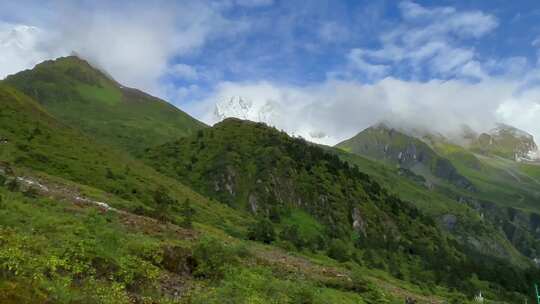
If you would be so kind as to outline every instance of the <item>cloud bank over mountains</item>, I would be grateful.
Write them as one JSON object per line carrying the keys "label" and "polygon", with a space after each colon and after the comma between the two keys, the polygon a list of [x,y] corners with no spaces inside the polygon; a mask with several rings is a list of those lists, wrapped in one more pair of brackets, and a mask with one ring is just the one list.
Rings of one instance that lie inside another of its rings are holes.
{"label": "cloud bank over mountains", "polygon": [[[530,56],[503,51],[504,47],[492,43],[504,40],[513,24],[495,10],[404,1],[376,5],[368,1],[354,7],[344,2],[317,1],[307,4],[289,2],[285,4],[269,0],[232,0],[228,1],[164,1],[153,5],[140,1],[83,1],[79,2],[55,1],[43,5],[36,1],[0,4],[0,77],[31,67],[41,61],[76,52],[126,85],[140,88],[167,99],[208,123],[213,123],[227,115],[265,121],[289,132],[317,142],[332,144],[355,134],[363,128],[382,120],[431,129],[443,133],[450,132],[464,124],[481,131],[490,129],[495,122],[503,122],[525,130],[540,138],[540,70],[537,57],[540,33],[531,32],[532,38],[523,46]],[[249,110],[238,110],[239,99],[249,104]]]}

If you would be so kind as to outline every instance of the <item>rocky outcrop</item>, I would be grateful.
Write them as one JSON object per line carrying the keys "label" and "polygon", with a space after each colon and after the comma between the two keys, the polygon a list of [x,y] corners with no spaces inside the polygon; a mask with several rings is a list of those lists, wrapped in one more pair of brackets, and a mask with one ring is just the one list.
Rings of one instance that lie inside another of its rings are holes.
{"label": "rocky outcrop", "polygon": [[442,224],[446,229],[450,231],[454,230],[458,222],[458,220],[456,216],[452,214],[446,214],[442,216],[441,220]]}
{"label": "rocky outcrop", "polygon": [[480,201],[473,198],[460,197],[458,201],[462,203],[466,204],[478,212],[482,219],[488,221],[498,229],[503,232],[503,234],[514,246],[514,247],[524,255],[532,259],[540,256],[540,223],[540,214],[527,212],[511,207],[501,207],[489,201]]}
{"label": "rocky outcrop", "polygon": [[[384,161],[399,166],[399,168],[408,170],[429,180],[428,175],[432,178],[433,176],[449,182],[458,187],[471,191],[476,191],[473,185],[467,178],[460,174],[451,162],[447,159],[439,155],[427,144],[423,141],[415,137],[411,136],[389,127],[383,124],[378,125],[366,129],[350,139],[336,145],[337,147],[353,153]],[[414,176],[409,173],[408,176]]]}
{"label": "rocky outcrop", "polygon": [[365,237],[367,236],[366,229],[366,224],[364,220],[361,215],[360,209],[358,208],[354,208],[351,216],[353,221],[352,226],[355,231],[359,234],[363,235]]}
{"label": "rocky outcrop", "polygon": [[503,124],[497,124],[497,127],[489,131],[490,132],[480,134],[475,142],[473,142],[472,147],[477,152],[487,155],[495,155],[518,161],[536,161],[540,160],[540,153],[532,135],[511,126]]}

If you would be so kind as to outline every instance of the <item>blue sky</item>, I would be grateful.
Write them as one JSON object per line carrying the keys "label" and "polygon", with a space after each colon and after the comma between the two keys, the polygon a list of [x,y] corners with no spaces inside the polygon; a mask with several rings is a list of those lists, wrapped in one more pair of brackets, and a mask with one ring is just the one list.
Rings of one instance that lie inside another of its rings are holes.
{"label": "blue sky", "polygon": [[[292,133],[325,143],[334,143],[380,120],[391,120],[397,123],[424,126],[448,133],[466,123],[479,130],[489,128],[496,120],[515,125],[540,137],[540,113],[539,96],[540,4],[536,1],[328,1],[236,0],[210,1],[33,1],[21,0],[0,5],[0,77],[32,66],[42,60],[69,54],[74,51],[108,72],[124,84],[140,88],[167,100],[208,123],[215,122],[214,107],[238,95],[252,106],[244,117],[257,120],[264,116],[271,123]],[[232,110],[229,115],[240,115]],[[324,136],[311,136],[323,132]]]}

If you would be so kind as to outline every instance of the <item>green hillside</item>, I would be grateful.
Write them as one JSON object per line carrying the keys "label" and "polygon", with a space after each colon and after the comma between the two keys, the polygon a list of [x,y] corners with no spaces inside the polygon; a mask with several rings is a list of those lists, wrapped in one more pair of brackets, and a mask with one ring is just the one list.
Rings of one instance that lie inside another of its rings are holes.
{"label": "green hillside", "polygon": [[[481,270],[494,262],[507,270],[520,272],[506,261],[484,255],[472,249],[463,249],[450,237],[438,229],[436,223],[408,203],[389,193],[370,177],[320,148],[261,124],[233,119],[227,119],[212,128],[200,131],[195,135],[149,150],[146,155],[147,162],[166,175],[183,181],[205,195],[219,200],[238,210],[247,210],[259,218],[259,225],[248,237],[271,243],[277,242],[286,248],[325,250],[331,257],[344,260],[352,259],[376,268],[386,269],[395,276],[419,283],[426,280],[466,289],[463,284],[474,271],[484,279],[497,281],[499,275]],[[267,233],[270,226],[275,228],[275,235]]]}
{"label": "green hillside", "polygon": [[[160,206],[155,201],[155,190],[162,188],[180,202],[189,199],[201,202],[201,208],[207,208],[208,200],[199,195],[179,182],[165,177],[146,165],[130,157],[127,153],[103,146],[79,132],[57,121],[38,104],[30,98],[8,86],[0,85],[0,137],[3,141],[0,145],[0,163],[7,168],[15,168],[17,174],[25,176],[27,171],[34,176],[44,176],[48,178],[58,178],[103,191],[114,196],[114,199],[105,199],[114,207],[118,207],[154,216]],[[221,216],[214,215],[215,207],[210,210],[201,209],[199,213],[208,215],[207,221],[222,222],[224,227],[228,224],[222,221]],[[94,194],[94,191],[85,191],[83,187],[80,191],[81,196]]]}
{"label": "green hillside", "polygon": [[333,153],[368,174],[393,193],[406,200],[414,203],[417,207],[435,220],[442,229],[452,234],[463,246],[468,247],[487,255],[503,258],[521,266],[530,264],[529,259],[519,252],[500,230],[497,225],[483,219],[481,212],[471,206],[459,202],[460,189],[449,185],[439,185],[435,187],[426,187],[425,179],[409,171],[393,167],[381,162],[373,160],[335,148],[324,147],[329,153]]}
{"label": "green hillside", "polygon": [[[538,183],[534,176],[540,167],[531,163],[519,162],[494,155],[476,154],[475,146],[463,147],[453,143],[441,136],[424,136],[418,139],[400,132],[379,126],[367,129],[351,139],[336,146],[341,149],[350,151],[354,154],[367,157],[382,164],[396,164],[396,151],[402,152],[402,155],[409,155],[408,160],[425,159],[425,154],[436,155],[429,157],[445,159],[462,176],[473,185],[474,191],[445,182],[430,183],[430,176],[414,165],[407,166],[407,158],[401,162],[399,170],[391,168],[372,170],[373,176],[381,176],[384,184],[389,185],[407,199],[420,203],[419,207],[444,222],[445,217],[453,222],[452,227],[465,241],[478,248],[485,248],[492,253],[514,256],[512,248],[504,244],[509,242],[524,255],[532,259],[537,257],[540,252],[539,235],[537,231],[540,216]],[[341,157],[361,166],[366,164],[343,150]],[[509,137],[507,129],[516,134],[523,134],[507,127],[496,135]],[[519,135],[527,141],[521,146],[534,147],[534,143],[529,142],[530,136]],[[409,180],[409,187],[394,176],[399,175]],[[488,242],[498,233],[493,230],[503,231],[502,236]],[[483,226],[484,237],[474,232]],[[458,231],[461,225],[468,226],[468,231]],[[486,237],[486,243],[478,241]],[[357,147],[353,150],[347,147]],[[400,169],[404,167],[412,170]]]}
{"label": "green hillside", "polygon": [[440,156],[425,143],[417,138],[407,135],[393,128],[388,127],[383,124],[366,129],[351,138],[336,145],[336,147],[352,153],[362,155],[402,167],[424,177],[427,183],[436,184],[441,180],[449,182],[461,188],[470,190],[474,190],[473,185],[457,171],[450,161]]}
{"label": "green hillside", "polygon": [[[163,176],[114,148],[107,148],[80,132],[58,121],[32,99],[8,86],[0,86],[0,139],[0,303],[221,303],[224,298],[236,303],[336,303],[401,303],[405,294],[426,302],[470,298],[473,289],[457,293],[439,285],[438,277],[444,285],[460,281],[435,269],[433,258],[425,261],[420,257],[433,254],[450,265],[469,267],[462,254],[429,220],[407,204],[389,196],[365,175],[351,171],[338,162],[335,168],[345,174],[358,174],[357,190],[341,190],[335,193],[362,194],[365,200],[358,209],[367,226],[364,248],[358,247],[350,221],[336,230],[340,237],[331,238],[334,232],[325,230],[331,226],[303,208],[291,208],[278,223],[270,223],[277,233],[269,246],[256,228],[266,221],[238,208],[232,208],[213,199],[207,199],[172,179]],[[492,298],[517,297],[510,290],[522,291],[526,273],[517,273],[516,285],[503,285],[507,291],[484,288]],[[391,254],[385,246],[406,246],[408,253]],[[312,150],[314,165],[319,158],[337,161],[318,150]],[[389,265],[400,265],[393,277],[388,274]],[[377,240],[376,233],[387,233],[388,241]],[[475,279],[473,287],[488,286],[487,282]],[[289,137],[280,133],[276,146]],[[349,208],[333,202],[340,212]],[[394,232],[399,232],[402,242],[394,238]],[[324,174],[319,177],[335,178],[335,174]],[[263,126],[261,132],[276,133]],[[301,149],[306,149],[306,143],[297,143]],[[261,197],[261,207],[269,205]],[[411,224],[408,216],[414,216],[416,220]],[[425,241],[412,244],[412,239]],[[316,239],[319,234],[329,238]],[[382,220],[391,226],[380,225]],[[240,131],[249,133],[250,127]]]}
{"label": "green hillside", "polygon": [[498,124],[496,128],[487,133],[482,133],[471,143],[470,148],[473,151],[485,155],[502,157],[510,160],[529,159],[529,152],[536,150],[538,148],[535,143],[533,137],[525,132],[511,126],[503,124]]}
{"label": "green hillside", "polygon": [[166,102],[135,89],[123,87],[100,71],[94,68],[82,59],[72,56],[44,62],[37,65],[34,69],[21,72],[7,77],[4,82],[18,89],[39,102],[55,117],[66,125],[77,128],[107,144],[122,147],[133,153],[141,152],[144,148],[160,144],[192,133],[197,130],[206,127],[202,123]]}
{"label": "green hillside", "polygon": [[[388,191],[377,174],[371,177],[321,148],[289,136],[265,125],[231,119],[160,146],[139,151],[147,164],[134,158],[115,145],[106,145],[106,139],[89,136],[88,132],[59,119],[44,106],[8,84],[0,84],[0,269],[0,303],[222,303],[224,298],[234,303],[400,303],[409,295],[423,303],[453,301],[464,303],[481,289],[489,298],[510,302],[515,299],[523,299],[535,270],[513,266],[511,256],[501,259],[471,247],[465,247],[452,236],[441,230],[432,217],[415,208],[435,198],[430,196],[420,203],[403,201],[399,191]],[[406,179],[398,181],[408,199],[414,199],[417,189]]]}

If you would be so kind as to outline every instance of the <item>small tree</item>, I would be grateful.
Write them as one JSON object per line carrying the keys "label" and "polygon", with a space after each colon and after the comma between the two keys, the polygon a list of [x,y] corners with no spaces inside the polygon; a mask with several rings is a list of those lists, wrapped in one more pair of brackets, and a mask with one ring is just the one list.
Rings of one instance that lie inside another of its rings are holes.
{"label": "small tree", "polygon": [[19,190],[19,184],[15,178],[14,178],[9,181],[8,180],[7,186],[6,184],[8,190],[12,192],[15,192]]}
{"label": "small tree", "polygon": [[368,291],[371,287],[371,284],[369,280],[367,280],[363,272],[361,267],[354,265],[351,270],[350,278],[351,278],[352,287],[355,291],[360,292],[364,292]]}
{"label": "small tree", "polygon": [[346,243],[343,241],[339,239],[334,239],[330,244],[327,253],[328,256],[338,261],[343,262],[348,261],[350,258],[350,252],[348,247]]}
{"label": "small tree", "polygon": [[195,209],[192,208],[190,202],[189,198],[186,198],[181,207],[181,214],[183,217],[183,221],[181,222],[181,226],[185,228],[192,228],[192,223],[193,217],[195,213]]}
{"label": "small tree", "polygon": [[159,216],[163,217],[161,218],[166,218],[166,214],[169,209],[170,206],[176,203],[176,200],[175,200],[169,195],[167,191],[163,186],[159,186],[154,192],[153,196],[155,205],[156,205],[156,210]]}
{"label": "small tree", "polygon": [[106,168],[106,175],[105,175],[107,179],[115,179],[115,175],[114,174],[110,168]]}
{"label": "small tree", "polygon": [[197,263],[194,275],[199,277],[203,277],[211,279],[219,279],[223,277],[226,267],[235,262],[235,257],[230,248],[225,246],[222,242],[214,238],[207,237],[200,239],[193,249],[193,256]]}
{"label": "small tree", "polygon": [[262,242],[268,244],[275,240],[275,231],[273,225],[270,220],[264,218],[260,218],[259,220],[251,225],[248,230],[248,239]]}
{"label": "small tree", "polygon": [[294,225],[288,225],[284,227],[280,234],[280,239],[283,240],[291,242],[296,248],[297,250],[301,250],[305,245],[306,242],[304,241],[300,235],[299,229],[297,225],[293,224]]}

